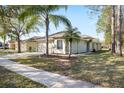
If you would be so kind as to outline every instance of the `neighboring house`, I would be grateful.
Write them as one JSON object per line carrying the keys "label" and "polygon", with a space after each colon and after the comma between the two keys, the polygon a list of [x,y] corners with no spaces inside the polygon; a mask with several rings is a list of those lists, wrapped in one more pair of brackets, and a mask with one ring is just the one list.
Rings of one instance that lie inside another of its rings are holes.
{"label": "neighboring house", "polygon": [[[73,41],[72,44],[72,52],[73,54],[80,53],[89,52],[94,50],[96,51],[101,49],[101,44],[98,39],[85,35],[81,35],[81,37],[80,41]],[[50,35],[49,36],[49,52],[50,54],[54,53],[67,54],[69,53],[69,43],[66,42],[63,36],[64,36],[65,32],[60,32]],[[21,41],[21,50],[24,51],[40,52],[44,53],[46,52],[46,48],[45,37],[32,37],[32,38],[25,40]],[[15,44],[15,50],[17,50],[17,41]]]}
{"label": "neighboring house", "polygon": [[9,42],[8,40],[8,45],[9,49],[15,49],[15,41],[14,40],[10,40]]}
{"label": "neighboring house", "polygon": [[[34,38],[30,38],[25,40],[21,40],[21,51],[24,52],[36,52],[38,49],[38,42],[36,40],[41,37],[32,37]],[[12,49],[16,50],[17,52],[18,48],[18,43],[19,42],[15,41],[11,40],[13,41],[9,41],[9,48]]]}

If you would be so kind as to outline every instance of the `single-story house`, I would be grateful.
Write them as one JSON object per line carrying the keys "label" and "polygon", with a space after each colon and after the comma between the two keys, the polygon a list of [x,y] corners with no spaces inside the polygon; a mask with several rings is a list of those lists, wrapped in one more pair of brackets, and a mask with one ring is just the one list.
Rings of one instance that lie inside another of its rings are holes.
{"label": "single-story house", "polygon": [[16,41],[14,40],[10,40],[9,42],[8,40],[8,45],[9,49],[15,49],[15,47],[16,43],[15,45]]}
{"label": "single-story house", "polygon": [[[80,41],[73,41],[72,44],[72,53],[74,54],[88,52],[95,50],[97,51],[101,49],[101,44],[98,39],[92,37],[87,35],[81,35],[81,37]],[[64,36],[65,32],[58,32],[56,33],[55,33],[51,35],[49,35],[49,52],[50,54],[54,53],[67,54],[69,53],[69,43],[66,43],[66,42],[63,36]],[[25,40],[21,41],[21,50],[24,51],[40,52],[44,53],[46,52],[46,48],[45,37],[32,37],[32,38]],[[15,44],[15,50],[17,50],[17,41]]]}

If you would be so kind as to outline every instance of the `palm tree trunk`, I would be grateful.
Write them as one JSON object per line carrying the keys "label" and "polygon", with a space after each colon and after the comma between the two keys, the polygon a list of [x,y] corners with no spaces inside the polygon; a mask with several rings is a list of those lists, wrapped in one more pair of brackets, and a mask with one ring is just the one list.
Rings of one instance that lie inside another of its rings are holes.
{"label": "palm tree trunk", "polygon": [[121,6],[119,4],[117,7],[117,55],[122,56],[122,37],[121,24]]}
{"label": "palm tree trunk", "polygon": [[18,47],[18,53],[21,53],[21,46],[20,35],[18,33],[17,37]]}
{"label": "palm tree trunk", "polygon": [[69,55],[69,59],[71,57],[72,51],[72,41],[70,41],[70,46]]}
{"label": "palm tree trunk", "polygon": [[48,40],[48,36],[49,26],[49,19],[47,14],[45,22],[46,28],[46,56],[50,55],[49,54],[49,48],[48,50],[49,46],[48,44],[49,44]]}
{"label": "palm tree trunk", "polygon": [[113,4],[112,9],[112,13],[111,22],[112,20],[111,27],[111,32],[112,30],[111,35],[111,43],[112,41],[111,46],[111,53],[114,54],[115,54],[115,6]]}
{"label": "palm tree trunk", "polygon": [[6,49],[6,45],[5,44],[6,40],[6,36],[4,35],[3,37],[4,41],[3,39],[4,43],[3,41],[4,45],[4,49]]}
{"label": "palm tree trunk", "polygon": [[78,45],[79,41],[77,39],[77,55],[78,53]]}

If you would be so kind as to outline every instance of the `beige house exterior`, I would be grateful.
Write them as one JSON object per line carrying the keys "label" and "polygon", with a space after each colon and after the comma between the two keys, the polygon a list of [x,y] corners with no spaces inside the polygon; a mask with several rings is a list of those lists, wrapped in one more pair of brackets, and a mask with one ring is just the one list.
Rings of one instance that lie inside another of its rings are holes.
{"label": "beige house exterior", "polygon": [[[94,50],[97,51],[101,49],[101,44],[98,39],[85,35],[81,35],[81,37],[80,41],[73,41],[72,44],[72,53],[75,54],[87,52],[90,52]],[[57,53],[58,54],[68,54],[69,52],[69,43],[66,43],[65,39],[63,37],[65,33],[66,32],[60,32],[50,35],[49,36],[49,54]],[[21,49],[24,53],[24,51],[31,52],[40,52],[44,54],[46,53],[46,48],[45,37],[32,37],[32,38],[25,40],[21,41]],[[17,50],[17,41],[15,44],[15,50]]]}
{"label": "beige house exterior", "polygon": [[15,51],[15,41],[13,40],[9,41],[8,44],[10,46],[7,46],[11,49],[14,49]]}

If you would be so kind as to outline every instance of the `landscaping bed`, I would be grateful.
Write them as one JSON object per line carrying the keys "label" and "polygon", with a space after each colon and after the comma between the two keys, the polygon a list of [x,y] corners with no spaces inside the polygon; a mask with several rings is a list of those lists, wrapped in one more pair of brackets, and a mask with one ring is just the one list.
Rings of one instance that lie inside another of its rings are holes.
{"label": "landscaping bed", "polygon": [[104,87],[124,87],[124,57],[122,57],[112,56],[109,51],[98,51],[100,52],[93,53],[78,57],[73,57],[70,59],[67,57],[50,56],[48,57],[42,56],[40,57],[36,56],[28,57],[17,59],[12,59],[10,60],[16,61],[20,63],[40,69],[43,69],[50,72],[58,73],[63,75],[72,77],[76,79],[85,80]]}

